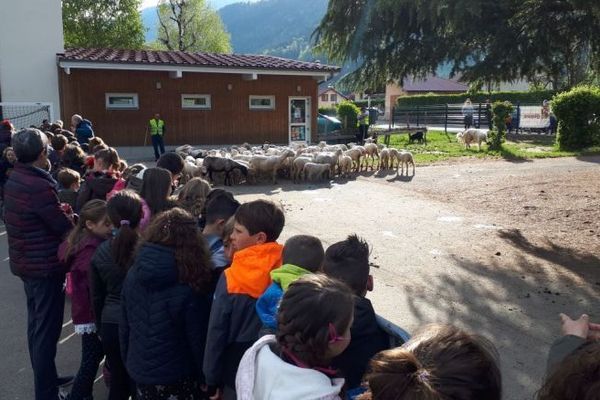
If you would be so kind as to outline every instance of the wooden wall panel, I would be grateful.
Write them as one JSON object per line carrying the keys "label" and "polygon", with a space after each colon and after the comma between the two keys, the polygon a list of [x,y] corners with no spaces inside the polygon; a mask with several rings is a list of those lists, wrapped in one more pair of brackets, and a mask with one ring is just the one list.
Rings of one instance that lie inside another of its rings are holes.
{"label": "wooden wall panel", "polygon": [[[242,75],[229,74],[184,73],[181,79],[170,78],[168,72],[95,70],[71,69],[70,75],[59,69],[63,119],[68,127],[71,114],[78,113],[92,121],[96,134],[114,146],[140,146],[144,144],[144,136],[148,121],[156,112],[160,113],[167,126],[165,138],[167,145],[190,144],[194,145],[219,144],[262,143],[266,141],[273,143],[288,143],[288,97],[293,96],[311,97],[313,137],[316,137],[317,93],[317,81],[311,77],[265,76],[260,74],[257,81],[242,80]],[[107,110],[105,106],[105,92],[138,93],[139,110]],[[181,106],[181,94],[211,94],[212,110],[183,110]],[[248,101],[249,95],[276,95],[276,110],[249,110]],[[232,91],[228,90],[227,85],[232,84]],[[160,81],[160,89],[155,88]]]}

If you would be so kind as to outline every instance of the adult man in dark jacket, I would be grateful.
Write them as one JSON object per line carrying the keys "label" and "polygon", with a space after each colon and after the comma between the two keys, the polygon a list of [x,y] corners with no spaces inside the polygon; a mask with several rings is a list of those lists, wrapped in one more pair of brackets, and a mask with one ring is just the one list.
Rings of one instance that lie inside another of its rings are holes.
{"label": "adult man in dark jacket", "polygon": [[89,143],[89,140],[94,137],[94,133],[91,121],[88,120],[77,114],[73,115],[71,120],[72,124],[71,128],[75,133],[77,140],[80,144],[85,144]]}
{"label": "adult man in dark jacket", "polygon": [[38,129],[25,129],[15,134],[11,140],[17,159],[14,169],[5,186],[5,222],[8,238],[11,271],[23,280],[28,310],[28,344],[35,382],[35,400],[56,400],[58,395],[57,385],[58,381],[55,360],[58,340],[61,334],[65,297],[62,289],[66,271],[64,265],[57,258],[58,247],[63,237],[72,227],[71,221],[61,207],[57,195],[56,182],[43,168],[47,165],[48,145],[46,136]]}

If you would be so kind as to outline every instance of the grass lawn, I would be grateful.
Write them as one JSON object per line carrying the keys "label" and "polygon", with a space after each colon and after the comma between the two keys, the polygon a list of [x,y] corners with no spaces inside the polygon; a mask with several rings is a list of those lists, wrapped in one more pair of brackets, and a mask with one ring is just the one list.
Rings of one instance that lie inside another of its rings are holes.
{"label": "grass lawn", "polygon": [[556,136],[542,135],[509,135],[501,150],[497,151],[488,150],[487,144],[482,144],[482,148],[479,152],[477,145],[471,145],[471,149],[465,149],[464,145],[458,142],[454,133],[446,134],[442,131],[428,131],[427,136],[427,144],[408,144],[408,135],[392,135],[390,139],[390,147],[409,150],[413,153],[416,162],[420,164],[426,164],[458,157],[481,158],[503,158],[512,160],[587,155],[600,154],[600,147],[594,147],[578,151],[560,151],[554,142]]}

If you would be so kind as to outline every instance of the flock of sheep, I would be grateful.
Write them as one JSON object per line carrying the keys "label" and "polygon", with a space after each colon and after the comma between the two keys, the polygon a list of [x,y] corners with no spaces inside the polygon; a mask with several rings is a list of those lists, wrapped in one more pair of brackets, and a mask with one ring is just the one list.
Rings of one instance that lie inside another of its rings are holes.
{"label": "flock of sheep", "polygon": [[266,179],[275,185],[278,177],[286,177],[295,183],[323,181],[338,177],[347,178],[353,173],[357,173],[364,169],[379,170],[397,169],[397,175],[403,175],[405,165],[407,176],[409,172],[409,165],[412,165],[412,174],[416,173],[412,152],[387,147],[367,139],[365,145],[347,144],[329,145],[323,142],[313,146],[298,145],[282,146],[267,144],[260,146],[252,146],[245,144],[224,149],[205,150],[195,149],[189,145],[179,147],[175,150],[186,160],[182,178],[184,182],[194,177],[205,177],[215,183],[216,174],[222,174],[225,186],[243,182],[254,183]]}

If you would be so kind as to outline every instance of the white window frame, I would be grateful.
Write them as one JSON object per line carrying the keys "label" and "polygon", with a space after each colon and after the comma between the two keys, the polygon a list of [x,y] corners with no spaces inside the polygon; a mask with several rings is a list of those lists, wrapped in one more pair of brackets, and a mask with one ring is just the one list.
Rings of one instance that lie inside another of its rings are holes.
{"label": "white window frame", "polygon": [[330,96],[330,102],[337,103],[338,101],[338,95],[335,93],[331,93]]}
{"label": "white window frame", "polygon": [[[182,109],[210,110],[212,108],[211,95],[209,94],[181,94],[181,105]],[[184,102],[185,98],[192,99],[200,99],[202,98],[206,100],[206,105],[185,105]]]}
{"label": "white window frame", "polygon": [[[137,93],[122,93],[112,92],[110,93],[105,93],[105,105],[107,110],[126,110],[139,109],[139,99]],[[128,104],[120,105],[110,104],[110,97],[130,97],[134,100],[132,105]]]}
{"label": "white window frame", "polygon": [[[275,96],[273,95],[250,95],[249,98],[249,109],[252,110],[275,110],[276,106],[275,101]],[[252,105],[252,100],[263,100],[266,99],[270,100],[271,104],[272,105],[266,106],[265,106],[259,105],[261,106]]]}

